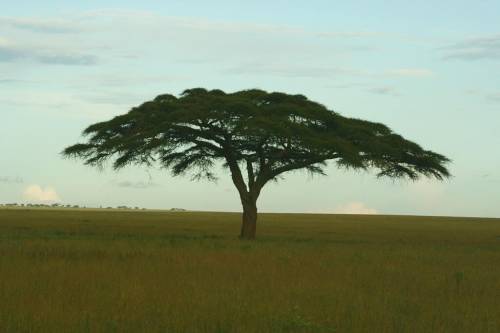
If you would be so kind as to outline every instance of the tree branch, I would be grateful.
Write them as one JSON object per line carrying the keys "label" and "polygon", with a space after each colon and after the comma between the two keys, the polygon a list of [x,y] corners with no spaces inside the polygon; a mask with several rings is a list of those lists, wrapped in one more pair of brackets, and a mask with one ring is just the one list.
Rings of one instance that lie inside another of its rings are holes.
{"label": "tree branch", "polygon": [[313,158],[300,162],[291,163],[277,168],[273,170],[269,173],[267,181],[272,179],[279,175],[280,174],[290,171],[304,168],[310,165],[314,165],[314,164],[323,162],[330,159],[334,159],[339,157],[339,156],[335,154],[330,156]]}
{"label": "tree branch", "polygon": [[231,172],[231,176],[234,184],[239,192],[241,200],[244,200],[248,194],[248,189],[243,177],[239,166],[237,160],[234,155],[233,147],[231,145],[230,138],[228,136],[227,141],[224,145],[224,153],[226,160],[228,166]]}
{"label": "tree branch", "polygon": [[247,171],[248,179],[248,185],[250,191],[253,187],[255,182],[255,176],[252,163],[251,160],[247,159],[246,162]]}

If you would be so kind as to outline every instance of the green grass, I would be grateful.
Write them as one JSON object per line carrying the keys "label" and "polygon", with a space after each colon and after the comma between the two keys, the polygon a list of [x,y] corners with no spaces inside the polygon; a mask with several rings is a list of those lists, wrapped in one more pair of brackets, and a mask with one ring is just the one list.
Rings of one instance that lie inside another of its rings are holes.
{"label": "green grass", "polygon": [[93,210],[3,209],[0,213],[0,332],[485,332],[500,332],[500,220],[426,217],[261,214],[257,241],[244,242],[237,240],[240,224],[240,214],[146,212]]}

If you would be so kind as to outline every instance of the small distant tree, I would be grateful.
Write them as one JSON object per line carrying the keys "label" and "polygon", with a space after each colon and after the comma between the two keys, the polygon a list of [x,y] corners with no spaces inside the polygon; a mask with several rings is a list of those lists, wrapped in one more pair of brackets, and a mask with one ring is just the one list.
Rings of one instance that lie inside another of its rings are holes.
{"label": "small distant tree", "polygon": [[79,143],[66,148],[63,152],[63,156],[81,158],[87,165],[100,166],[107,160],[112,159],[114,170],[130,164],[150,166],[157,164],[171,171],[174,176],[181,175],[191,172],[194,179],[216,179],[213,168],[218,160],[229,170],[243,207],[242,223],[240,237],[244,239],[254,239],[256,234],[257,202],[263,186],[288,172],[302,170],[315,174],[323,174],[328,161],[334,161],[338,167],[353,169],[377,169],[379,177],[418,179],[421,175],[442,180],[450,175],[444,164],[450,161],[444,156],[427,150],[393,132],[383,124],[345,117],[303,96],[257,90],[246,90],[233,93],[197,88],[184,91],[180,96],[165,94],[132,109],[127,113],[90,126],[82,133],[89,138],[85,143]]}

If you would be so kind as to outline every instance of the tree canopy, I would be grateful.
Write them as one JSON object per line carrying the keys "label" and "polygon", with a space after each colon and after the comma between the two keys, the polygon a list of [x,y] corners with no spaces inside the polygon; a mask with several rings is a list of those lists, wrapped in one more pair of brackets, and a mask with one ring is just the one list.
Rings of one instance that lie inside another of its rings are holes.
{"label": "tree canopy", "polygon": [[127,113],[106,121],[94,124],[85,129],[83,133],[89,139],[84,143],[76,144],[65,149],[62,155],[80,158],[88,165],[99,166],[111,159],[115,170],[130,164],[152,166],[157,164],[171,171],[173,175],[181,175],[191,172],[193,177],[212,179],[216,177],[212,167],[219,161],[229,169],[233,181],[240,195],[244,210],[242,233],[242,238],[254,238],[255,226],[245,233],[245,221],[250,219],[255,224],[257,214],[256,202],[263,186],[286,172],[302,169],[314,174],[324,174],[327,162],[331,160],[340,167],[355,169],[375,169],[380,177],[417,179],[421,176],[432,177],[441,180],[450,175],[445,165],[450,161],[445,156],[425,149],[395,133],[383,124],[345,117],[303,96],[254,89],[229,93],[219,90],[196,88],[184,91],[180,96],[164,94],[133,108]]}

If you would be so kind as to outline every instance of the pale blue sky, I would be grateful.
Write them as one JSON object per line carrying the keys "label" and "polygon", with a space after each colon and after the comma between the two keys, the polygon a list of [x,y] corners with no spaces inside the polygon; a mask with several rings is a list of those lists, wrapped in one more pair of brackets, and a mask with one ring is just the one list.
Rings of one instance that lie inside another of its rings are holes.
{"label": "pale blue sky", "polygon": [[220,88],[229,91],[252,88],[303,94],[345,115],[383,122],[404,136],[451,158],[453,178],[442,183],[423,180],[417,183],[376,179],[372,173],[348,173],[331,168],[328,177],[309,179],[306,174],[292,174],[279,184],[266,187],[259,201],[260,211],[307,212],[374,212],[391,214],[500,216],[500,29],[498,23],[500,1],[353,1],[334,4],[330,1],[247,1],[245,5],[234,1],[30,1],[16,2],[0,0],[0,148],[4,152],[0,166],[0,202],[34,202],[37,198],[92,206],[127,205],[154,208],[184,207],[189,209],[240,211],[240,203],[228,176],[221,173],[219,183],[192,182],[184,178],[172,178],[166,171],[131,168],[116,173],[108,169],[101,171],[82,166],[79,162],[60,159],[59,151],[78,141],[81,130],[91,123],[107,119],[161,93],[178,93],[190,87]]}

